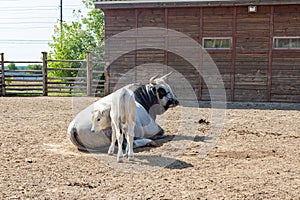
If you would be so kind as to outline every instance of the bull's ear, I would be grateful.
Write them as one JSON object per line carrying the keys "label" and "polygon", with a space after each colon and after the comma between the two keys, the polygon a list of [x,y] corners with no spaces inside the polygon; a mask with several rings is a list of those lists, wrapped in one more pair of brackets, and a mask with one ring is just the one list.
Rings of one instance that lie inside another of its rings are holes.
{"label": "bull's ear", "polygon": [[167,77],[171,75],[173,72],[172,70],[171,72],[170,72],[167,74],[161,77],[161,79],[165,81]]}
{"label": "bull's ear", "polygon": [[151,82],[149,83],[155,85],[156,84],[155,80],[158,76],[159,75],[154,75],[156,76],[151,77],[149,82]]}

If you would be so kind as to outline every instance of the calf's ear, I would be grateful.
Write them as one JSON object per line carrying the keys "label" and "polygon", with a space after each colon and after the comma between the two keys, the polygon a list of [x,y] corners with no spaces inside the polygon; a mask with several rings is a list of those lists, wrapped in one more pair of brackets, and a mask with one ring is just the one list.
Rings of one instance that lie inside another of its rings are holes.
{"label": "calf's ear", "polygon": [[110,106],[108,106],[104,107],[105,108],[101,111],[101,115],[108,115],[110,111]]}
{"label": "calf's ear", "polygon": [[107,115],[108,114],[108,110],[103,110],[101,113],[101,115]]}

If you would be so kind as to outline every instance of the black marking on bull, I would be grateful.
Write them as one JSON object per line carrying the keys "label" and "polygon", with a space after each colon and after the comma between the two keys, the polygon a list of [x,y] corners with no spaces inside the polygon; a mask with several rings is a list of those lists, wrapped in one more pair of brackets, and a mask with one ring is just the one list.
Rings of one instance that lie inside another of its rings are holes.
{"label": "black marking on bull", "polygon": [[[144,85],[142,84],[132,84],[127,88],[133,91],[135,96],[135,100],[143,106],[149,114],[149,112],[150,108],[154,105],[159,103],[156,93],[158,92],[158,95],[160,99],[169,94],[164,88],[161,88],[157,89],[149,84]],[[170,107],[170,105],[175,106],[175,105],[179,105],[179,102],[175,99],[169,99],[166,106],[164,106],[165,111],[169,109]]]}
{"label": "black marking on bull", "polygon": [[164,133],[165,133],[163,129],[160,127],[160,131],[155,135],[150,138],[151,139],[155,140],[164,138],[165,137]]}
{"label": "black marking on bull", "polygon": [[[73,143],[77,148],[79,151],[86,152],[105,152],[107,151],[106,148],[101,148],[103,147],[97,148],[91,148],[84,145],[79,138],[78,132],[76,127],[73,127],[70,132],[70,138]],[[108,129],[103,130],[103,132],[111,141],[111,135],[112,130],[108,128]]]}
{"label": "black marking on bull", "polygon": [[158,90],[158,95],[160,99],[161,99],[168,94],[164,88],[158,88],[157,92]]}
{"label": "black marking on bull", "polygon": [[179,105],[179,101],[175,99],[169,99],[166,105],[165,107],[164,105],[165,110],[170,109],[168,108],[173,107]]}
{"label": "black marking on bull", "polygon": [[74,143],[75,141],[77,148],[78,146],[78,150],[83,151],[88,151],[88,150],[85,146],[80,140],[78,137],[78,133],[76,128],[74,126],[71,131],[71,134],[74,136],[70,138],[74,138]]}
{"label": "black marking on bull", "polygon": [[158,100],[152,89],[152,88],[149,84],[145,85],[139,84],[132,84],[128,89],[132,90],[133,91],[135,96],[135,100],[143,106],[149,114],[150,107],[151,108],[153,105],[158,104],[159,104]]}

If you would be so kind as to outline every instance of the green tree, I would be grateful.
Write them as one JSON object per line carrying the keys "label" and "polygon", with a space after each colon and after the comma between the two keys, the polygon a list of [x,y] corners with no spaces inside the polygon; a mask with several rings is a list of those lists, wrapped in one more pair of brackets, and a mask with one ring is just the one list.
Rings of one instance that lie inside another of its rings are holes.
{"label": "green tree", "polygon": [[[42,70],[42,65],[40,64],[31,64],[33,65],[28,65],[27,68],[27,70]],[[36,73],[40,74],[43,72],[41,71],[39,72],[28,72],[28,74],[36,74]]]}
{"label": "green tree", "polygon": [[7,68],[9,70],[18,70],[18,66],[17,68],[16,64],[12,63],[8,65]]}
{"label": "green tree", "polygon": [[42,70],[42,65],[40,64],[31,64],[33,65],[28,65],[27,68],[27,70]]}
{"label": "green tree", "polygon": [[[57,60],[78,60],[85,59],[87,51],[93,51],[100,46],[102,50],[104,34],[103,29],[104,24],[103,17],[104,19],[103,12],[99,9],[95,9],[93,6],[92,1],[83,1],[88,8],[93,8],[87,15],[86,17],[83,17],[80,10],[76,11],[74,9],[73,14],[77,16],[79,20],[75,22],[74,21],[69,24],[64,22],[62,25],[62,34],[60,31],[60,27],[55,25],[54,35],[52,36],[53,42],[49,43],[50,49],[48,59]],[[53,63],[49,62],[49,67],[54,68],[80,68],[82,64],[73,62],[74,63]],[[49,76],[55,76],[64,77],[62,76],[74,77],[77,75],[77,71],[66,71],[56,70],[49,72]]]}
{"label": "green tree", "polygon": [[[7,66],[7,70],[18,70],[18,68],[15,63],[11,63]],[[10,84],[14,79],[14,77],[10,77],[9,79],[8,77],[8,81],[6,78],[5,82],[6,84]],[[13,74],[12,72],[11,74]]]}

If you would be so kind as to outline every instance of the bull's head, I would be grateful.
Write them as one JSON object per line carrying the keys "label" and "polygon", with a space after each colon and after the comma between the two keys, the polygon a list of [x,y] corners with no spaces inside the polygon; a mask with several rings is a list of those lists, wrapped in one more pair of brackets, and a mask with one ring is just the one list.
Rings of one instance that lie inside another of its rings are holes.
{"label": "bull's head", "polygon": [[153,92],[156,96],[158,100],[160,105],[164,107],[165,111],[166,110],[171,107],[175,107],[175,106],[179,105],[179,101],[177,99],[170,86],[165,82],[167,77],[171,75],[173,73],[171,72],[167,74],[159,78],[158,79],[158,75],[155,76],[150,79],[150,85],[152,86],[152,90]]}
{"label": "bull's head", "polygon": [[109,112],[110,114],[110,110],[109,108],[105,108],[101,110],[100,109],[94,110],[92,112],[92,125],[91,132],[95,132],[99,130],[103,130],[110,127],[111,126],[111,122]]}

